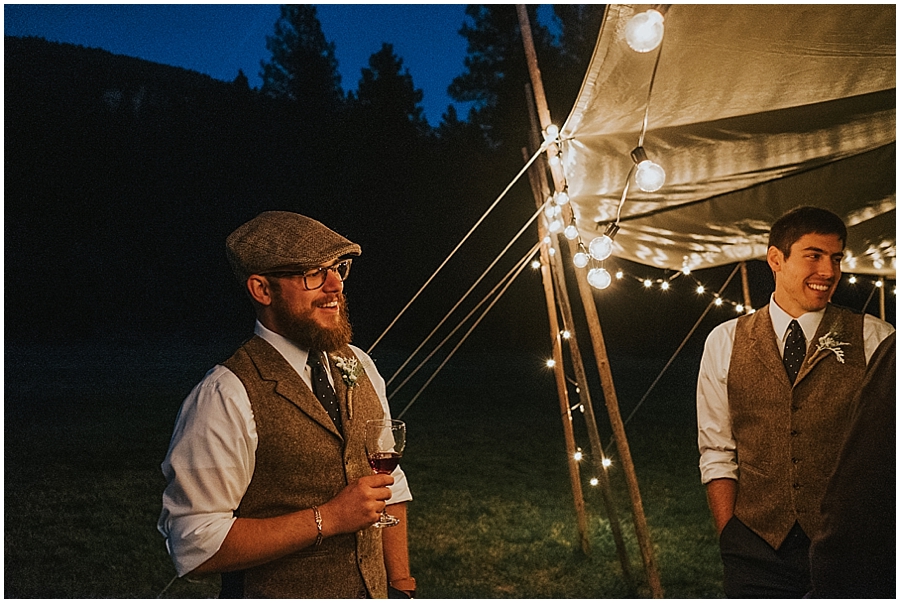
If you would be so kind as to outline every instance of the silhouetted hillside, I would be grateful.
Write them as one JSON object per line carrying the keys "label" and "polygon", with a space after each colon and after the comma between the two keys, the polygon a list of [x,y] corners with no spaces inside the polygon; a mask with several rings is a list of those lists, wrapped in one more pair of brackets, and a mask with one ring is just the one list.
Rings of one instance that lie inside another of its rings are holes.
{"label": "silhouetted hillside", "polygon": [[[295,210],[320,219],[361,244],[365,250],[348,286],[357,333],[365,343],[379,334],[452,249],[513,175],[493,167],[489,158],[435,138],[431,132],[402,131],[375,115],[343,109],[345,117],[333,124],[309,123],[301,107],[267,98],[244,84],[221,82],[198,73],[92,49],[33,38],[6,38],[5,43],[5,179],[6,337],[52,338],[95,335],[99,332],[131,333],[233,330],[246,331],[252,319],[249,306],[232,279],[224,258],[224,237],[238,225],[264,209]],[[508,240],[506,231],[473,246],[479,262],[466,259],[446,270],[448,280],[434,293],[436,314],[413,313],[401,332],[417,344]],[[500,325],[501,340],[518,346],[534,338],[520,324],[537,320],[539,338],[545,337],[539,284],[534,283],[532,299],[514,301],[515,325]],[[534,208],[524,184],[525,201],[515,210],[522,216],[497,216],[498,224],[513,234]],[[491,314],[510,313],[498,306]]]}

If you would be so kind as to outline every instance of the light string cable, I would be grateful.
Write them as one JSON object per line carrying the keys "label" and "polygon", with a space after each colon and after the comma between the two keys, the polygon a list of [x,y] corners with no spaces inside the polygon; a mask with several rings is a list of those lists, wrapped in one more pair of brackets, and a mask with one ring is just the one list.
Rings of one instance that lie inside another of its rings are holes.
{"label": "light string cable", "polygon": [[507,280],[503,288],[496,296],[460,340],[431,376],[410,401],[397,417],[402,418],[403,416],[442,369],[459,348],[501,297],[529,263],[530,259],[540,246],[539,242],[523,257],[515,271]]}
{"label": "light string cable", "polygon": [[[520,263],[533,256],[541,244],[539,243],[526,253],[520,261],[513,265],[510,270],[484,297],[459,323],[418,365],[388,396],[389,400],[393,398],[399,391],[434,355],[471,317],[509,278],[511,273],[516,270]],[[407,361],[407,363],[412,359],[412,355]],[[429,337],[435,333],[433,330]]]}
{"label": "light string cable", "polygon": [[376,340],[367,351],[370,355],[378,344],[438,274],[505,196],[512,187],[527,171],[531,165],[556,139],[551,137],[546,140],[534,154],[486,211],[434,272]]}
{"label": "light string cable", "polygon": [[[623,426],[627,425],[645,401],[651,392],[690,339],[703,320],[713,307],[717,305],[716,302],[720,297],[740,268],[740,264],[736,264],[733,270],[718,291],[711,302],[707,306],[672,356],[635,407],[624,421]],[[614,434],[607,445],[605,453],[609,455],[611,446],[615,439]]]}
{"label": "light string cable", "polygon": [[[661,56],[663,42],[661,41],[658,48],[648,88],[647,99],[637,147],[642,149],[649,121],[650,102]],[[624,205],[633,175],[637,166],[632,160],[632,165],[626,178],[626,183],[617,208],[615,224],[618,226],[621,219],[621,212]]]}
{"label": "light string cable", "polygon": [[446,314],[438,324],[410,355],[407,359],[395,372],[387,382],[385,386],[389,386],[395,379],[443,325],[456,310],[488,274],[496,264],[508,251],[512,246],[526,231],[534,221],[541,213],[546,205],[545,202],[523,226],[520,230],[514,237],[485,270],[482,274],[470,287],[466,292]]}

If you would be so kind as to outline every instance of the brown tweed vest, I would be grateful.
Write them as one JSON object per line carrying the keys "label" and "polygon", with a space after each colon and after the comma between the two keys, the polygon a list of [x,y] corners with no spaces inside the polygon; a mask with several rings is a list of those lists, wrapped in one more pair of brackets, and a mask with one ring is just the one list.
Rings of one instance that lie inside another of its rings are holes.
{"label": "brown tweed vest", "polygon": [[[258,431],[258,444],[254,474],[237,511],[239,517],[266,518],[321,505],[336,496],[349,482],[372,473],[365,455],[365,424],[368,419],[383,418],[383,409],[372,384],[363,370],[352,392],[352,402],[348,406],[348,391],[337,368],[331,362],[336,392],[341,406],[343,437],[339,434],[324,408],[293,368],[269,343],[257,336],[243,345],[224,365],[237,375],[248,393]],[[371,527],[353,534],[344,534],[325,539],[318,548],[312,546],[269,563],[246,570],[243,576],[243,595],[247,598],[386,598],[387,590],[380,529]],[[334,355],[353,359],[353,351],[346,346]]]}
{"label": "brown tweed vest", "polygon": [[[737,450],[739,484],[734,515],[775,548],[779,547],[796,521],[812,539],[822,527],[820,508],[828,478],[833,471],[848,425],[852,399],[864,377],[866,365],[863,337],[863,315],[829,305],[816,334],[808,346],[807,354],[794,385],[790,384],[779,352],[767,306],[755,313],[738,319],[727,384],[730,413]],[[816,350],[821,337],[829,333],[843,343],[844,363],[831,350]]]}

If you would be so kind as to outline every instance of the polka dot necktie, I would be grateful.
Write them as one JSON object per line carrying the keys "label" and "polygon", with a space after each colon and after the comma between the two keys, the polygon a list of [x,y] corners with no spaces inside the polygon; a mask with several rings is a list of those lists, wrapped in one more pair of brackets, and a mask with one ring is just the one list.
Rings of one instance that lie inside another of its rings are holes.
{"label": "polka dot necktie", "polygon": [[311,367],[311,379],[313,392],[329,415],[338,431],[341,432],[341,419],[340,412],[336,395],[329,381],[325,366],[324,366],[321,352],[313,351],[309,351],[307,364]]}
{"label": "polka dot necktie", "polygon": [[789,379],[792,384],[795,382],[796,378],[806,354],[806,341],[801,327],[797,321],[793,320],[789,326],[789,332],[785,344],[783,361]]}

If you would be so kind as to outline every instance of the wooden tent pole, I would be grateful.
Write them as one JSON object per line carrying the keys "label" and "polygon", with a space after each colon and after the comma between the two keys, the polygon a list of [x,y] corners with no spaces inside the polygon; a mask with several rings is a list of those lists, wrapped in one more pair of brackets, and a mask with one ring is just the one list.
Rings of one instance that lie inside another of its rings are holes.
{"label": "wooden tent pole", "polygon": [[885,292],[886,284],[883,284],[879,289],[880,314],[880,318],[883,320],[886,320],[885,297]]}
{"label": "wooden tent pole", "polygon": [[[578,386],[579,399],[584,410],[585,418],[591,449],[591,457],[607,516],[626,584],[633,592],[634,582],[631,573],[630,562],[622,534],[621,525],[613,498],[607,468],[604,464],[605,453],[598,430],[585,369],[578,342],[577,334],[573,332],[568,339],[571,359]],[[574,319],[567,289],[564,269],[562,263],[558,237],[551,237],[551,245],[555,252],[551,257],[551,267],[556,294],[564,325],[568,325],[574,330]],[[544,167],[539,167],[537,163],[529,172],[536,207],[540,208],[550,192]],[[539,130],[530,86],[526,84],[526,94],[532,126],[531,133],[531,146],[535,149],[539,147],[538,134]],[[531,153],[523,147],[523,157],[527,160]],[[536,183],[533,174],[538,178]]]}
{"label": "wooden tent pole", "polygon": [[[654,598],[663,598],[663,592],[657,568],[632,460],[620,412],[605,345],[592,293],[589,286],[583,278],[576,278],[583,303],[608,412],[631,499],[636,533],[651,592]],[[531,33],[530,23],[525,5],[516,5],[520,28],[542,129],[546,129],[551,123]],[[565,187],[565,182],[559,166],[551,166],[555,189],[562,192]],[[559,152],[555,144],[548,148],[548,156],[554,156]],[[574,242],[569,241],[570,251],[575,252]],[[572,210],[567,206],[567,213]]]}
{"label": "wooden tent pole", "polygon": [[744,303],[744,307],[748,309],[752,308],[752,301],[751,299],[747,267],[745,261],[740,261],[740,267],[742,282]]}
{"label": "wooden tent pole", "polygon": [[[550,268],[550,259],[549,246],[543,242],[540,248],[542,281],[548,313],[552,346],[552,357],[554,361],[554,372],[566,447],[568,466],[576,513],[581,549],[586,556],[591,553],[584,499],[578,462],[575,457],[576,449],[572,421],[571,408],[565,376],[561,340]],[[544,225],[539,221],[539,235],[543,241],[546,236]]]}

